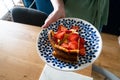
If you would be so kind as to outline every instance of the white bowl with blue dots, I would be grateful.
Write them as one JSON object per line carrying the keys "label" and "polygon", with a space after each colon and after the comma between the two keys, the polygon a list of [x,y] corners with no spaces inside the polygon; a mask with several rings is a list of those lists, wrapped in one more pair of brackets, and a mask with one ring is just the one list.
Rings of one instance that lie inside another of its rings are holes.
{"label": "white bowl with blue dots", "polygon": [[[49,25],[49,27],[44,29],[41,31],[40,31],[37,42],[37,49],[41,59],[47,64],[52,67],[59,70],[67,71],[71,71],[80,70],[85,68],[92,64],[99,56],[101,52],[102,48],[102,41],[101,36],[97,29],[90,23],[84,20],[76,18],[64,18],[60,19],[53,23]],[[79,56],[79,60],[77,64],[68,63],[60,60],[54,57],[52,54],[53,49],[49,41],[48,37],[48,33],[50,30],[57,31],[59,25],[63,25],[69,29],[73,26],[78,26],[80,27],[78,31],[80,36],[83,38],[84,38],[85,42],[86,53],[85,56]]]}

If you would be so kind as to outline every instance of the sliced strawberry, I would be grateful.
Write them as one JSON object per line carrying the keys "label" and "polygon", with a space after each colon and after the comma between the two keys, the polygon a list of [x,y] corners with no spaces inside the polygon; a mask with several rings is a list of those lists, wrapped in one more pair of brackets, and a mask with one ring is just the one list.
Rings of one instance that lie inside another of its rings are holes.
{"label": "sliced strawberry", "polygon": [[78,41],[79,37],[79,35],[75,33],[73,33],[69,35],[68,40],[71,41]]}
{"label": "sliced strawberry", "polygon": [[53,37],[52,36],[52,40],[56,43],[54,44],[58,44],[57,40],[59,40],[57,38]]}
{"label": "sliced strawberry", "polygon": [[63,25],[59,25],[58,28],[58,32],[61,31],[66,31],[68,29]]}
{"label": "sliced strawberry", "polygon": [[84,56],[86,52],[85,48],[83,43],[79,43],[79,54]]}
{"label": "sliced strawberry", "polygon": [[84,56],[86,52],[85,49],[86,48],[81,48],[79,51],[80,55]]}
{"label": "sliced strawberry", "polygon": [[55,38],[62,40],[65,34],[65,32],[64,31],[61,31],[56,33],[54,35]]}
{"label": "sliced strawberry", "polygon": [[73,41],[68,43],[69,47],[69,49],[74,50],[74,49],[78,49],[78,42],[77,41]]}
{"label": "sliced strawberry", "polygon": [[79,30],[79,26],[72,26],[71,29],[75,29],[73,30],[78,31]]}
{"label": "sliced strawberry", "polygon": [[67,49],[69,48],[67,47],[69,47],[67,43],[62,43],[61,46]]}
{"label": "sliced strawberry", "polygon": [[64,31],[67,33],[65,34],[69,34],[73,32],[69,30],[68,30]]}
{"label": "sliced strawberry", "polygon": [[80,49],[84,48],[84,44],[79,43],[79,49]]}
{"label": "sliced strawberry", "polygon": [[85,40],[84,39],[80,37],[80,43],[84,45],[85,44]]}

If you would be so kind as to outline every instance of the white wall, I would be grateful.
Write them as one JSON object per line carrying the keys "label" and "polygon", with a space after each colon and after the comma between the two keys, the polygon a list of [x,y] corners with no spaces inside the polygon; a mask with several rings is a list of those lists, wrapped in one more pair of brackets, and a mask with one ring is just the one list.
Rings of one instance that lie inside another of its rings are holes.
{"label": "white wall", "polygon": [[[13,8],[14,4],[13,4],[12,0],[0,0],[0,19],[3,15],[4,17],[4,13],[5,15],[8,11],[9,10],[12,8]],[[20,0],[13,0],[16,5],[19,1]]]}

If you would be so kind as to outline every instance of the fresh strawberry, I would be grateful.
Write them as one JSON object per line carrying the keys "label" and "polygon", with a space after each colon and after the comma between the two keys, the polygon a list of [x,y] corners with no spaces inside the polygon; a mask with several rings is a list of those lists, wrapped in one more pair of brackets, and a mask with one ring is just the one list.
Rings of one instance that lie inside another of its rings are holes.
{"label": "fresh strawberry", "polygon": [[67,33],[65,34],[69,34],[73,32],[69,30],[68,30],[64,31]]}
{"label": "fresh strawberry", "polygon": [[66,31],[68,29],[64,26],[62,25],[59,25],[58,28],[58,32],[61,31]]}
{"label": "fresh strawberry", "polygon": [[80,42],[83,46],[85,44],[85,40],[81,37],[80,38]]}
{"label": "fresh strawberry", "polygon": [[79,30],[79,26],[72,26],[71,29],[75,29],[73,30],[78,31]]}
{"label": "fresh strawberry", "polygon": [[84,56],[86,52],[85,49],[86,48],[81,48],[79,51],[80,55]]}
{"label": "fresh strawberry", "polygon": [[64,31],[61,31],[56,33],[54,35],[55,38],[62,40],[65,34],[65,32]]}
{"label": "fresh strawberry", "polygon": [[79,49],[80,49],[84,48],[84,44],[79,43]]}
{"label": "fresh strawberry", "polygon": [[54,37],[52,37],[52,40],[56,43],[54,44],[58,44],[58,40],[57,42],[58,39]]}
{"label": "fresh strawberry", "polygon": [[69,35],[68,40],[71,41],[78,41],[79,37],[79,35],[75,33],[73,33]]}
{"label": "fresh strawberry", "polygon": [[68,44],[67,43],[63,43],[62,42],[61,47],[63,47],[67,49],[69,48]]}
{"label": "fresh strawberry", "polygon": [[84,44],[80,42],[79,45],[79,54],[84,56],[86,52],[85,49]]}
{"label": "fresh strawberry", "polygon": [[74,49],[78,49],[78,42],[77,41],[73,41],[68,43],[69,47],[69,49],[74,50]]}

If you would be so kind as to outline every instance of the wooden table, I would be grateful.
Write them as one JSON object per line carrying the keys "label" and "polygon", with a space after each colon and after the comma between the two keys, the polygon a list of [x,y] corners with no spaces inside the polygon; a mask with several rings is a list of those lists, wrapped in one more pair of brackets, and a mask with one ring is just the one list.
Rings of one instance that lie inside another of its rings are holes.
{"label": "wooden table", "polygon": [[[36,45],[37,38],[39,33],[41,29],[41,28],[36,26],[28,25],[17,23],[5,21],[0,20],[0,80],[38,80],[41,73],[45,64],[40,58],[37,52]],[[78,73],[89,76],[91,76],[91,66],[90,66],[85,69],[76,72]]]}

